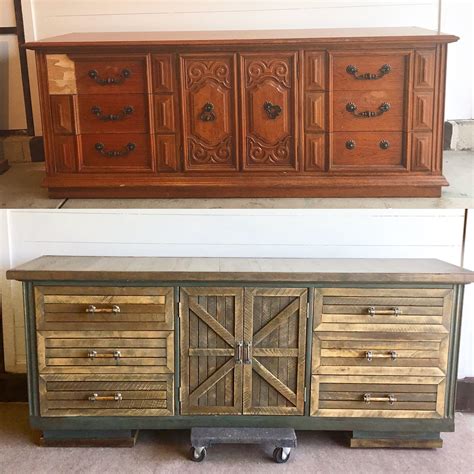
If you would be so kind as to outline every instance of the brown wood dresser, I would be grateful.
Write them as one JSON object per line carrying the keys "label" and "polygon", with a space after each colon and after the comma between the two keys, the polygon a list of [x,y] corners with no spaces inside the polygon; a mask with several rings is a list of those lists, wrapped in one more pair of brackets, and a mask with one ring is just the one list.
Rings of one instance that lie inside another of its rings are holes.
{"label": "brown wood dresser", "polygon": [[195,427],[290,427],[303,430],[340,430],[352,432],[351,447],[441,447],[440,431],[454,431],[454,407],[464,284],[474,281],[474,272],[435,259],[281,259],[98,257],[44,256],[9,271],[6,277],[23,281],[24,293],[31,426],[42,431],[44,445],[120,444],[131,438],[131,432],[140,429],[175,429]]}
{"label": "brown wood dresser", "polygon": [[442,147],[447,43],[457,41],[456,37],[418,28],[371,28],[361,29],[133,33],[92,33],[70,34],[26,44],[36,52],[47,169],[45,183],[52,197],[313,197],[385,196],[436,197],[448,183],[442,173]]}

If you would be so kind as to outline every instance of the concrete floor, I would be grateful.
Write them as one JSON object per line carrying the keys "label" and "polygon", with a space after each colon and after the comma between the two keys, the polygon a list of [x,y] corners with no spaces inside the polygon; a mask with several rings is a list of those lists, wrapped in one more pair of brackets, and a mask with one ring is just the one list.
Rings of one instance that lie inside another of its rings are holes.
{"label": "concrete floor", "polygon": [[288,199],[272,198],[250,199],[49,199],[46,189],[40,187],[44,175],[43,163],[12,162],[10,170],[0,176],[0,208],[149,208],[208,208],[212,209],[231,208],[377,208],[474,208],[474,152],[444,152],[444,173],[451,186],[444,188],[442,198],[352,198],[306,198]]}
{"label": "concrete floor", "polygon": [[40,448],[33,443],[34,436],[28,426],[27,404],[0,404],[0,473],[11,474],[74,473],[100,474],[143,473],[208,472],[232,474],[280,472],[295,473],[344,473],[379,474],[424,473],[465,474],[472,473],[474,464],[474,415],[458,413],[456,417],[456,433],[443,433],[444,448],[436,450],[381,449],[348,449],[347,444],[348,434],[336,432],[297,432],[298,444],[287,464],[275,465],[271,459],[273,448],[269,446],[256,446],[220,445],[209,449],[206,460],[201,464],[193,463],[188,459],[189,441],[189,431],[142,431],[135,448]]}

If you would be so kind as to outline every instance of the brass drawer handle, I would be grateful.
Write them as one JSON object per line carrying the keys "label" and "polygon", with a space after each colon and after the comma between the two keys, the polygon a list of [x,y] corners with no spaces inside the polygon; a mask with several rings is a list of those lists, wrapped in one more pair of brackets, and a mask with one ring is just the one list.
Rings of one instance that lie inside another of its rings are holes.
{"label": "brass drawer handle", "polygon": [[100,313],[110,313],[115,314],[120,313],[121,309],[118,305],[114,305],[110,308],[97,308],[93,305],[89,305],[86,309],[86,313],[93,313],[91,314]]}
{"label": "brass drawer handle", "polygon": [[390,309],[387,310],[377,309],[373,306],[369,306],[367,310],[369,316],[373,317],[377,315],[391,315],[398,316],[402,313],[400,309],[398,307],[394,307]]}
{"label": "brass drawer handle", "polygon": [[122,394],[120,392],[116,392],[114,395],[110,396],[101,396],[97,393],[93,393],[92,395],[88,397],[88,400],[93,402],[98,401],[114,401],[118,402],[123,400]]}
{"label": "brass drawer handle", "polygon": [[382,65],[377,73],[364,73],[357,76],[358,70],[357,66],[351,65],[347,65],[346,72],[351,75],[358,80],[375,80],[380,79],[391,71],[391,65],[387,64]]}
{"label": "brass drawer handle", "polygon": [[128,68],[124,68],[117,77],[113,77],[101,78],[97,70],[89,70],[88,76],[98,84],[103,86],[110,85],[118,85],[123,83],[127,79],[131,76],[131,72]]}
{"label": "brass drawer handle", "polygon": [[216,120],[216,114],[214,110],[214,105],[209,102],[203,105],[202,111],[200,115],[200,120],[205,122],[214,121]]}
{"label": "brass drawer handle", "polygon": [[352,102],[348,102],[346,106],[346,110],[351,113],[356,117],[365,118],[371,118],[379,116],[387,112],[391,109],[391,105],[387,102],[384,102],[379,106],[377,111],[367,111],[357,112],[358,108],[356,104]]}
{"label": "brass drawer handle", "polygon": [[111,353],[99,353],[95,350],[91,350],[89,351],[88,352],[88,356],[90,359],[101,358],[113,358],[118,361],[121,357],[121,353],[119,350],[115,350]]}
{"label": "brass drawer handle", "polygon": [[266,101],[263,106],[264,109],[270,119],[276,119],[282,112],[282,107],[278,105],[272,103],[268,101]]}
{"label": "brass drawer handle", "polygon": [[126,116],[130,115],[134,112],[134,108],[130,105],[126,105],[118,114],[102,114],[102,109],[98,106],[93,106],[91,109],[91,113],[96,116],[99,120],[107,122],[108,121],[114,121],[123,120]]}
{"label": "brass drawer handle", "polygon": [[122,150],[106,150],[104,144],[99,142],[95,144],[95,150],[101,154],[102,155],[109,157],[119,157],[126,156],[131,152],[135,150],[136,146],[134,143],[128,143],[128,144],[124,146]]}
{"label": "brass drawer handle", "polygon": [[239,342],[236,344],[237,348],[236,363],[239,364],[243,363],[242,362],[243,342]]}
{"label": "brass drawer handle", "polygon": [[370,393],[367,393],[363,395],[363,399],[365,403],[369,404],[372,402],[389,402],[390,405],[393,405],[396,401],[397,403],[397,398],[392,394],[390,394],[384,397],[372,397]]}
{"label": "brass drawer handle", "polygon": [[244,342],[244,358],[243,363],[246,364],[251,364],[251,353],[250,355],[251,347],[251,343],[249,342]]}
{"label": "brass drawer handle", "polygon": [[397,352],[392,350],[387,352],[388,353],[374,353],[374,352],[370,350],[365,352],[365,358],[370,362],[375,358],[389,358],[393,361],[395,361],[396,360],[398,356]]}

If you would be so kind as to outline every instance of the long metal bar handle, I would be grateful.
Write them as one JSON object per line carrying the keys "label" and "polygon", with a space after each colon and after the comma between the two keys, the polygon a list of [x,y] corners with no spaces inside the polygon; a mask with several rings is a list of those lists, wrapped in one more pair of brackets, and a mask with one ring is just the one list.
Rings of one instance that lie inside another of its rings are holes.
{"label": "long metal bar handle", "polygon": [[397,359],[398,355],[396,351],[391,350],[386,353],[374,353],[373,351],[369,350],[365,352],[365,358],[370,362],[375,358],[391,358],[393,361]]}
{"label": "long metal bar handle", "polygon": [[246,364],[251,364],[251,353],[250,355],[251,347],[251,343],[249,342],[244,342],[244,359],[243,363]]}
{"label": "long metal bar handle", "polygon": [[243,344],[240,340],[236,345],[236,350],[237,348],[236,355],[237,353],[235,362],[238,364],[241,364],[242,362],[243,348]]}
{"label": "long metal bar handle", "polygon": [[92,395],[88,397],[88,400],[93,402],[98,401],[114,401],[118,402],[123,400],[122,394],[120,392],[116,392],[114,395],[110,396],[101,396],[97,393],[93,393]]}
{"label": "long metal bar handle", "polygon": [[94,313],[92,314],[99,313],[110,313],[115,314],[120,313],[121,309],[118,305],[114,305],[110,308],[97,308],[97,307],[93,305],[89,305],[86,309],[86,313]]}
{"label": "long metal bar handle", "polygon": [[370,393],[365,393],[363,397],[364,402],[368,404],[372,402],[389,402],[390,405],[393,405],[396,401],[397,403],[397,398],[392,394],[390,394],[384,397],[372,397]]}
{"label": "long metal bar handle", "polygon": [[111,353],[104,353],[100,354],[95,350],[92,350],[88,351],[88,356],[90,359],[101,358],[113,358],[118,361],[121,357],[121,353],[119,350],[115,350]]}
{"label": "long metal bar handle", "polygon": [[394,307],[390,309],[386,310],[376,309],[375,306],[369,306],[367,310],[369,316],[374,317],[372,316],[379,315],[391,315],[398,316],[402,313],[400,309],[398,307]]}

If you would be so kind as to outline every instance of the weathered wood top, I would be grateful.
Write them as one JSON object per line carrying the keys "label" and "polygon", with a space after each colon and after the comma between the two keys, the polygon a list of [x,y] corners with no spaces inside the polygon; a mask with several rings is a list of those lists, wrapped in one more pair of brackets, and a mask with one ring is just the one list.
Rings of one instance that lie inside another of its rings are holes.
{"label": "weathered wood top", "polygon": [[474,281],[474,272],[436,259],[269,259],[237,258],[163,258],[151,257],[43,256],[8,271],[6,278],[20,280],[45,280],[62,281],[71,280],[84,281],[103,280],[142,281],[224,281],[235,282],[240,281],[257,282],[269,281],[292,282],[347,282],[362,283],[407,282],[430,283],[468,283]]}
{"label": "weathered wood top", "polygon": [[30,49],[41,49],[56,48],[64,46],[70,47],[91,46],[121,46],[125,45],[146,46],[175,45],[204,45],[217,42],[223,45],[246,44],[252,44],[256,42],[260,44],[321,43],[325,44],[351,42],[355,40],[359,43],[364,42],[376,42],[382,40],[401,42],[453,42],[459,40],[456,36],[416,27],[385,27],[383,28],[345,28],[323,29],[293,29],[271,30],[234,30],[212,31],[171,31],[149,32],[126,32],[72,33],[43,39],[39,41],[27,43],[26,47]]}

